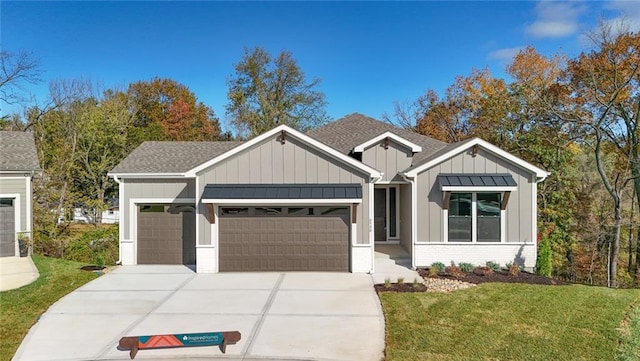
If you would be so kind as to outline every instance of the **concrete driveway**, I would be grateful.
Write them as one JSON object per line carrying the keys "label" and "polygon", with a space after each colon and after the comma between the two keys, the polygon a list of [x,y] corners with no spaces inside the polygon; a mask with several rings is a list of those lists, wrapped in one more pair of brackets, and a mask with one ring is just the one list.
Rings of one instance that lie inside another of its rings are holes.
{"label": "concrete driveway", "polygon": [[228,360],[274,359],[283,360],[379,360],[383,357],[384,343],[384,319],[378,299],[373,289],[371,276],[363,274],[331,273],[244,273],[196,274],[183,266],[131,266],[119,268],[85,285],[61,299],[50,308],[31,329],[15,355],[14,360],[129,360],[128,351],[121,351],[116,348],[119,339],[124,336],[223,331],[241,331],[242,339],[238,344],[228,346],[225,355],[216,347],[198,347],[140,351],[135,359],[201,359],[222,358]]}

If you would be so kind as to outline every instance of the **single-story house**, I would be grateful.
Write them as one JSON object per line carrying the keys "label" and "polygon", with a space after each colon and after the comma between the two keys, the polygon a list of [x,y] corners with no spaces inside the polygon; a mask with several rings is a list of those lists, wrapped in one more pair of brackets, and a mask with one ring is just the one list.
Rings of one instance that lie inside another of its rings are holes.
{"label": "single-story house", "polygon": [[547,172],[483,140],[476,138],[453,144],[448,144],[357,114],[353,114],[304,134],[283,124],[246,142],[144,142],[109,173],[119,184],[120,224],[120,252],[122,264],[180,264],[195,265],[197,272],[252,271],[322,271],[375,272],[374,251],[378,244],[398,243],[410,255],[412,267],[428,266],[435,262],[467,262],[479,265],[491,260],[503,264],[515,262],[528,269],[535,268],[536,252],[537,183],[549,176]]}
{"label": "single-story house", "polygon": [[40,169],[34,139],[31,133],[14,131],[0,131],[0,257],[10,257],[20,255],[19,240],[31,238],[32,228],[32,178]]}

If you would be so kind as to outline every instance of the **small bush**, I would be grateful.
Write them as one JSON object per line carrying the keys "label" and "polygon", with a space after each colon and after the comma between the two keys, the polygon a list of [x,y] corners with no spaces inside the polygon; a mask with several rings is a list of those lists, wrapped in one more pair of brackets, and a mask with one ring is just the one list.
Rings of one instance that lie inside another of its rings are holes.
{"label": "small bush", "polygon": [[440,273],[445,271],[446,267],[443,263],[439,262],[436,262],[432,263],[430,268],[435,268],[437,273]]}
{"label": "small bush", "polygon": [[431,267],[428,269],[428,273],[430,277],[434,277],[435,276],[439,273],[437,268],[433,267]]}
{"label": "small bush", "polygon": [[119,236],[118,227],[114,226],[107,226],[93,229],[83,233],[68,243],[65,248],[63,257],[66,259],[86,263],[92,263],[99,266],[114,265],[118,258],[119,249],[118,244]]}
{"label": "small bush", "polygon": [[549,240],[545,236],[540,242],[538,246],[538,253],[536,263],[536,272],[540,275],[547,277],[550,277],[552,273],[552,252],[549,244]]}
{"label": "small bush", "polygon": [[384,282],[384,286],[385,288],[389,288],[391,286],[391,282],[390,278],[385,278]]}
{"label": "small bush", "polygon": [[464,277],[464,273],[458,266],[457,267],[453,261],[452,261],[450,266],[448,267],[447,267],[446,271],[453,276],[459,278]]}
{"label": "small bush", "polygon": [[513,276],[517,276],[518,275],[520,271],[520,267],[514,262],[509,262],[508,264],[507,262],[507,267],[509,274]]}
{"label": "small bush", "polygon": [[488,261],[487,263],[486,261],[486,266],[492,270],[493,272],[497,272],[501,270],[500,264],[497,263],[493,261]]}
{"label": "small bush", "polygon": [[420,283],[418,280],[418,278],[414,278],[413,283],[413,288],[417,289],[419,287]]}
{"label": "small bush", "polygon": [[466,272],[464,273],[472,272],[475,267],[475,266],[469,263],[461,262],[463,263],[459,263],[458,266],[459,267],[461,271]]}
{"label": "small bush", "polygon": [[397,282],[399,284],[403,284],[404,282],[404,278],[402,277],[398,277]]}
{"label": "small bush", "polygon": [[474,274],[481,276],[487,276],[493,274],[493,270],[487,266],[482,266],[480,267],[476,267],[473,271]]}

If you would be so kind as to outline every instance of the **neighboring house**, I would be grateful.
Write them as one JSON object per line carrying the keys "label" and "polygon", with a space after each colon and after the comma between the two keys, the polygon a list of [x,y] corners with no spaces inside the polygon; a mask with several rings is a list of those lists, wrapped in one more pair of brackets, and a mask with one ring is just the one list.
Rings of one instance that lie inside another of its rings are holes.
{"label": "neighboring house", "polygon": [[106,224],[114,224],[119,222],[119,198],[114,198],[112,199],[108,199],[107,204],[108,208],[102,212],[101,223]]}
{"label": "neighboring house", "polygon": [[357,114],[353,114],[305,134],[285,126],[279,126],[246,142],[145,142],[109,173],[119,183],[121,260],[123,264],[195,264],[197,272],[313,270],[317,271],[374,272],[374,249],[379,244],[398,243],[410,254],[413,267],[428,266],[434,262],[468,262],[478,265],[490,261],[501,263],[515,262],[528,269],[534,269],[536,258],[536,184],[546,178],[548,173],[480,139],[448,144]]}
{"label": "neighboring house", "polygon": [[18,256],[20,252],[18,238],[31,237],[32,227],[32,178],[40,169],[34,140],[31,133],[24,132],[0,131],[0,257]]}

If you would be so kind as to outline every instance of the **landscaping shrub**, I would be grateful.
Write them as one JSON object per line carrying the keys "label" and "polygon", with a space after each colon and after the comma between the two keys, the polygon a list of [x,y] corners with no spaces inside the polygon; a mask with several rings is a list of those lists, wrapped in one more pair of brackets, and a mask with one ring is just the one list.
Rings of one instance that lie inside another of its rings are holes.
{"label": "landscaping shrub", "polygon": [[486,261],[486,266],[492,270],[493,272],[497,272],[501,270],[500,264],[497,263],[493,261],[488,261],[487,263]]}
{"label": "landscaping shrub", "polygon": [[514,262],[510,262],[507,264],[507,268],[510,275],[516,276],[518,275],[520,271],[520,267]]}
{"label": "landscaping shrub", "polygon": [[435,262],[433,263],[432,263],[430,268],[432,268],[436,270],[436,273],[440,273],[445,271],[446,268],[444,264],[440,262]]}
{"label": "landscaping shrub", "polygon": [[446,271],[453,276],[457,278],[459,278],[464,277],[464,273],[458,266],[457,267],[453,261],[452,261],[449,267],[446,268]]}
{"label": "landscaping shrub", "polygon": [[538,246],[538,253],[536,263],[536,272],[540,275],[550,277],[552,273],[552,254],[548,239],[546,237],[542,238]]}
{"label": "landscaping shrub", "polygon": [[458,264],[458,268],[459,267],[461,271],[466,272],[464,273],[472,272],[475,267],[475,266],[470,263],[469,263],[462,262]]}
{"label": "landscaping shrub", "polygon": [[67,245],[64,251],[64,258],[70,260],[81,262],[94,264],[100,266],[114,265],[118,259],[119,253],[118,243],[119,237],[118,226],[104,226],[87,231],[72,239]]}

